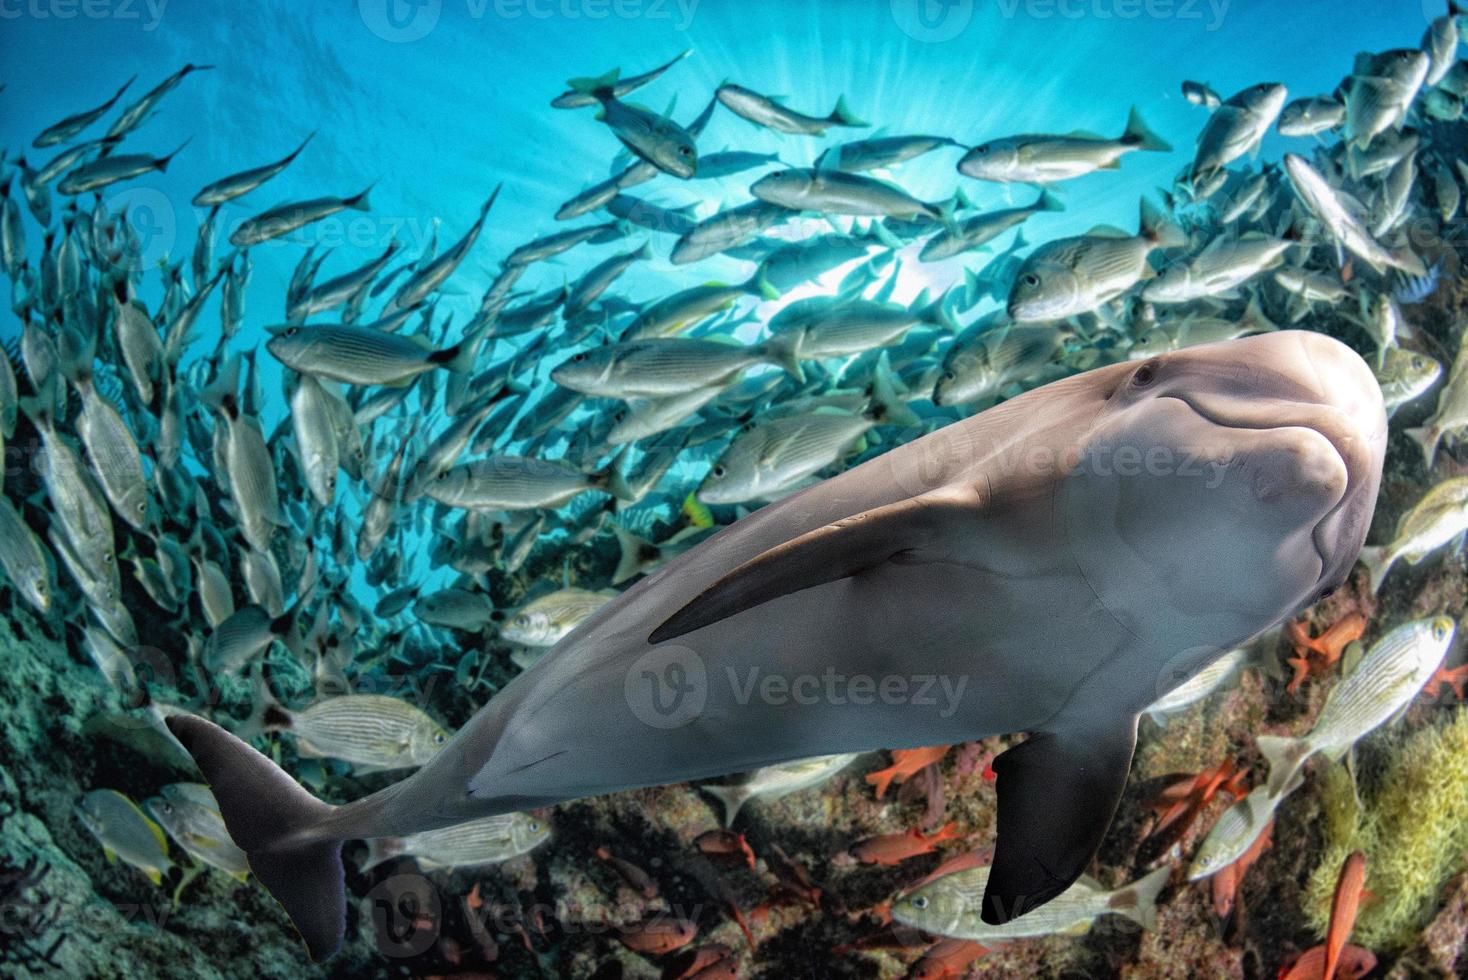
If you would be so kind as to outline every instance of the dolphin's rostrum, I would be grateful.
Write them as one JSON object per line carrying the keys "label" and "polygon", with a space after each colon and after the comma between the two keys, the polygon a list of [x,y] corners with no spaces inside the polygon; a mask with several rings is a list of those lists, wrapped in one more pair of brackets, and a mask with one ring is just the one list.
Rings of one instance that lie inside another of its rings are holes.
{"label": "dolphin's rostrum", "polygon": [[[231,834],[261,881],[284,906],[317,959],[334,952],[344,932],[345,900],[340,852],[343,840],[403,835],[494,814],[630,788],[708,777],[809,756],[941,744],[1021,731],[1031,737],[998,758],[998,842],[982,911],[985,922],[1002,923],[1056,896],[1085,872],[1109,825],[1128,775],[1138,714],[1179,679],[1290,615],[1344,580],[1363,543],[1377,495],[1387,432],[1380,390],[1366,364],[1343,344],[1319,334],[1288,331],[1184,349],[1149,360],[1111,365],[1038,388],[763,508],[677,558],[598,610],[479,711],[435,758],[412,777],[356,802],[335,807],[316,800],[262,755],[209,721],[181,715],[167,721],[209,780]],[[724,677],[764,674],[967,677],[957,709],[916,700],[738,698]],[[667,725],[649,723],[639,683],[652,662],[693,667],[698,708]]]}

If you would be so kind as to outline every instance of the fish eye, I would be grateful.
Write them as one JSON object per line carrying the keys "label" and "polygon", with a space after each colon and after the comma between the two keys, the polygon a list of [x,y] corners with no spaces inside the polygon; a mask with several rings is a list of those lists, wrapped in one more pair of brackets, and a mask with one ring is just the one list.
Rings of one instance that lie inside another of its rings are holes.
{"label": "fish eye", "polygon": [[1416,369],[1421,369],[1425,367],[1426,361],[1420,356],[1414,355],[1411,360],[1412,367]]}
{"label": "fish eye", "polygon": [[1038,286],[1040,281],[1038,276],[1032,273],[1021,276],[1021,281],[1025,286],[1034,287]]}
{"label": "fish eye", "polygon": [[983,144],[974,148],[973,152],[980,155],[984,155],[988,153],[990,149],[989,145]]}
{"label": "fish eye", "polygon": [[727,471],[723,465],[717,465],[711,469],[711,473],[715,478],[720,478],[726,475]]}
{"label": "fish eye", "polygon": [[444,733],[440,732],[433,735],[433,741],[435,745],[443,745],[446,739]]}
{"label": "fish eye", "polygon": [[685,146],[680,146],[678,149],[679,156],[688,157],[692,155],[692,148]]}
{"label": "fish eye", "polygon": [[1135,371],[1132,377],[1131,382],[1134,387],[1141,388],[1147,387],[1155,380],[1156,374],[1156,369],[1154,365],[1149,362],[1142,365]]}
{"label": "fish eye", "polygon": [[446,470],[439,473],[437,477],[438,481],[446,481],[449,477],[450,471]]}
{"label": "fish eye", "polygon": [[956,373],[951,370],[945,370],[941,376],[942,380],[950,382],[956,380]]}
{"label": "fish eye", "polygon": [[911,901],[912,907],[920,911],[926,909],[929,904],[929,899],[925,896],[916,896]]}
{"label": "fish eye", "polygon": [[294,337],[299,333],[298,328],[294,327],[289,327],[284,333],[284,337]]}
{"label": "fish eye", "polygon": [[578,353],[573,356],[572,361],[577,363],[586,361],[586,353]]}
{"label": "fish eye", "polygon": [[1446,638],[1448,631],[1448,623],[1444,620],[1440,619],[1434,622],[1432,629],[1432,633],[1434,640],[1441,641]]}
{"label": "fish eye", "polygon": [[110,566],[113,562],[113,556],[111,552],[105,552],[102,557],[103,563]]}

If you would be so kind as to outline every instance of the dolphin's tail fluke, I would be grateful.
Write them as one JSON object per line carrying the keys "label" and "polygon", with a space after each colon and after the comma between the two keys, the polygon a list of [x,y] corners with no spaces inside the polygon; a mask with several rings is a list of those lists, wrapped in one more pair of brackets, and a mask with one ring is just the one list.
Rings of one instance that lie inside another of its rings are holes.
{"label": "dolphin's tail fluke", "polygon": [[314,832],[336,808],[315,798],[264,755],[212,722],[194,716],[177,715],[167,719],[168,728],[193,757],[216,798],[231,838],[247,855],[251,871],[284,908],[316,961],[332,956],[343,939],[347,915],[341,839],[322,839]]}

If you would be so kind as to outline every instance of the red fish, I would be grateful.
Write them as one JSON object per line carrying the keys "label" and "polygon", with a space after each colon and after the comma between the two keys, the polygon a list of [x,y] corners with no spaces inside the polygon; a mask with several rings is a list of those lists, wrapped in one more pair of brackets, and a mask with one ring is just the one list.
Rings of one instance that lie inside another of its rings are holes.
{"label": "red fish", "polygon": [[888,787],[893,783],[902,784],[910,777],[928,766],[941,761],[947,754],[952,746],[935,746],[933,747],[892,751],[893,763],[890,767],[865,775],[865,781],[876,787],[876,799],[882,799]]}
{"label": "red fish", "polygon": [[946,938],[934,945],[912,969],[908,975],[911,980],[945,980],[962,977],[968,966],[987,953],[988,949],[977,941],[952,938]]}
{"label": "red fish", "polygon": [[1453,689],[1455,696],[1460,700],[1465,698],[1465,687],[1468,687],[1468,663],[1455,668],[1446,668],[1440,666],[1429,680],[1422,693],[1423,697],[1431,699],[1436,697],[1442,687],[1449,686]]}
{"label": "red fish", "polygon": [[646,872],[629,862],[614,856],[604,847],[599,847],[595,853],[599,859],[609,864],[623,879],[630,887],[637,891],[646,899],[656,898],[658,891],[657,885]]}
{"label": "red fish", "polygon": [[1159,834],[1181,821],[1185,827],[1206,807],[1220,791],[1237,800],[1247,793],[1243,785],[1249,769],[1239,769],[1231,756],[1217,766],[1176,782],[1163,789],[1151,803],[1151,808],[1160,815],[1155,825],[1147,832],[1148,837]]}
{"label": "red fish", "polygon": [[[1326,949],[1325,945],[1317,945],[1299,956],[1290,966],[1280,968],[1277,975],[1280,980],[1319,980],[1323,977]],[[1372,952],[1361,947],[1347,944],[1341,951],[1336,975],[1339,980],[1359,980],[1374,970],[1377,960]]]}
{"label": "red fish", "polygon": [[870,838],[859,843],[852,848],[852,854],[863,863],[894,866],[914,857],[932,852],[940,842],[960,838],[954,823],[949,823],[931,835],[925,837],[916,827],[907,831]]}
{"label": "red fish", "polygon": [[1332,901],[1330,917],[1325,944],[1326,952],[1323,980],[1333,980],[1340,958],[1341,953],[1354,926],[1365,879],[1366,859],[1364,852],[1358,850],[1350,854],[1343,864]]}
{"label": "red fish", "polygon": [[[1295,671],[1294,676],[1287,687],[1287,692],[1293,694],[1304,680],[1313,673],[1318,673],[1336,664],[1346,646],[1363,635],[1367,624],[1367,618],[1359,612],[1352,612],[1344,615],[1318,636],[1311,637],[1305,621],[1293,621],[1288,624],[1287,631],[1297,656],[1288,659]],[[1316,670],[1317,664],[1322,670]]]}
{"label": "red fish", "polygon": [[618,934],[622,943],[635,952],[652,955],[662,955],[682,947],[691,942],[697,932],[697,925],[690,921],[663,914],[655,914],[638,922],[619,927]]}
{"label": "red fish", "polygon": [[723,829],[714,829],[699,835],[693,842],[696,848],[703,854],[740,864],[746,864],[751,871],[755,870],[756,858],[744,835]]}

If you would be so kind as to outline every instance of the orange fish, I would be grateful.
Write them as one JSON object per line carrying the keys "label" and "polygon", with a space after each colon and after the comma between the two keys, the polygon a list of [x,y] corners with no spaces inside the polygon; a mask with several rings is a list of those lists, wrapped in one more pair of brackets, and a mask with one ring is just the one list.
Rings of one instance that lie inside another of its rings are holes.
{"label": "orange fish", "polygon": [[907,831],[870,838],[859,843],[852,848],[852,853],[863,863],[894,866],[914,857],[932,852],[940,842],[959,838],[955,823],[949,823],[926,838],[916,827]]}
{"label": "orange fish", "polygon": [[977,941],[952,938],[946,938],[931,947],[908,975],[911,980],[945,980],[962,977],[967,967],[987,953],[988,949]]}
{"label": "orange fish", "polygon": [[882,799],[889,785],[893,783],[902,784],[909,778],[923,769],[942,760],[950,750],[951,746],[935,746],[933,747],[892,751],[893,763],[890,767],[865,775],[865,781],[876,787],[876,799]]}
{"label": "orange fish", "polygon": [[1270,820],[1248,850],[1236,860],[1213,876],[1211,880],[1212,897],[1215,911],[1220,919],[1227,917],[1232,911],[1239,887],[1245,874],[1271,844],[1274,821]]}
{"label": "orange fish", "polygon": [[1366,855],[1358,850],[1349,855],[1343,864],[1332,901],[1330,917],[1325,944],[1326,952],[1323,980],[1333,980],[1340,959],[1340,955],[1354,926],[1365,878],[1366,868]]}
{"label": "orange fish", "polygon": [[616,857],[604,847],[599,847],[595,852],[597,857],[611,866],[629,886],[640,893],[644,899],[654,899],[658,893],[658,885],[647,873],[632,863]]}
{"label": "orange fish", "polygon": [[653,955],[662,955],[682,947],[691,942],[697,932],[697,925],[690,921],[663,914],[655,914],[638,922],[619,927],[618,934],[622,943],[635,952]]}
{"label": "orange fish", "polygon": [[1453,690],[1456,697],[1461,700],[1465,698],[1465,686],[1468,686],[1468,663],[1458,667],[1449,669],[1440,666],[1430,679],[1422,692],[1422,696],[1430,699],[1436,697],[1443,686],[1450,686]]}
{"label": "orange fish", "polygon": [[1367,624],[1367,618],[1359,612],[1352,612],[1344,615],[1318,636],[1311,638],[1305,621],[1292,621],[1287,628],[1288,635],[1297,656],[1288,660],[1296,672],[1287,688],[1288,693],[1293,694],[1304,680],[1313,673],[1317,673],[1316,665],[1323,669],[1333,666],[1339,659],[1346,646],[1363,635]]}
{"label": "orange fish", "polygon": [[696,848],[703,854],[746,865],[752,871],[756,869],[756,858],[744,835],[723,829],[714,829],[699,835],[693,842]]}
{"label": "orange fish", "polygon": [[681,980],[698,975],[707,968],[724,961],[733,959],[732,950],[721,944],[709,944],[692,949],[685,950],[669,958],[663,968],[660,976],[661,980]]}
{"label": "orange fish", "polygon": [[[1325,945],[1317,945],[1299,956],[1290,966],[1280,968],[1277,975],[1280,980],[1319,980],[1323,977],[1326,949]],[[1361,947],[1348,944],[1342,949],[1336,975],[1339,980],[1359,980],[1374,970],[1377,960],[1372,952]]]}
{"label": "orange fish", "polygon": [[1236,800],[1245,795],[1244,784],[1248,769],[1238,769],[1235,760],[1229,757],[1217,766],[1176,782],[1163,789],[1150,805],[1160,816],[1157,822],[1147,833],[1149,837],[1161,833],[1180,821],[1188,824],[1210,803],[1220,790]]}

